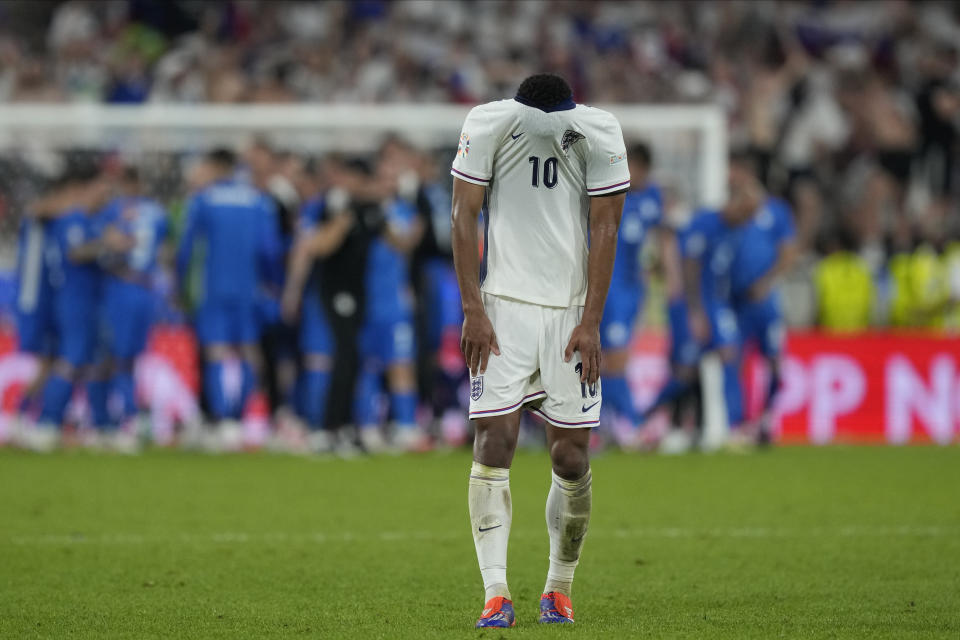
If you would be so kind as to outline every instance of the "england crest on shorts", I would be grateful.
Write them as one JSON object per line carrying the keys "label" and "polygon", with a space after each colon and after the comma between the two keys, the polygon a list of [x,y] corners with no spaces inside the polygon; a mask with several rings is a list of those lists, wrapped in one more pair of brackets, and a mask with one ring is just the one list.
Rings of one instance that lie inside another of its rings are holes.
{"label": "england crest on shorts", "polygon": [[482,396],[483,390],[483,375],[479,375],[471,378],[471,399],[476,402]]}

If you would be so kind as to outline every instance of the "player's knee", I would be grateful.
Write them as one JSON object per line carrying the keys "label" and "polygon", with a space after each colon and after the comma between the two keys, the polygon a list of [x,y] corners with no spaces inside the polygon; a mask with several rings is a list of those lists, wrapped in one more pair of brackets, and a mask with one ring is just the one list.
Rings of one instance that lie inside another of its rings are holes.
{"label": "player's knee", "polygon": [[487,425],[477,424],[474,448],[475,457],[478,462],[490,466],[505,468],[509,467],[516,446],[517,434],[503,425]]}
{"label": "player's knee", "polygon": [[554,473],[566,480],[575,480],[583,476],[589,467],[588,447],[586,443],[581,443],[563,439],[554,442],[550,448],[550,455]]}

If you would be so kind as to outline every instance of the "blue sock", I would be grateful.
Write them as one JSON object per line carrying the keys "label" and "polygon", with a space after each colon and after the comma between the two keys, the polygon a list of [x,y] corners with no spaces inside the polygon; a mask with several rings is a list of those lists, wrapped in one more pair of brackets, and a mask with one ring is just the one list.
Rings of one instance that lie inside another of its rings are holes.
{"label": "blue sock", "polygon": [[[648,415],[654,410],[678,400],[690,387],[690,383],[682,380],[672,375],[660,390],[657,396],[651,405],[644,413]],[[604,392],[606,392],[606,381],[604,381]]]}
{"label": "blue sock", "polygon": [[303,372],[299,385],[300,389],[301,414],[311,430],[323,429],[325,414],[329,386],[331,375],[329,370],[318,370],[308,369]]}
{"label": "blue sock", "polygon": [[45,383],[42,393],[42,406],[40,422],[52,423],[58,427],[62,426],[67,406],[71,398],[73,390],[73,383],[65,378],[57,374],[51,374]]}
{"label": "blue sock", "polygon": [[379,420],[378,401],[381,389],[379,371],[365,366],[361,371],[357,379],[354,398],[354,417],[357,427],[363,427],[378,424]]}
{"label": "blue sock", "polygon": [[638,423],[638,418],[627,381],[624,374],[605,376],[602,381],[602,391],[605,404],[620,416],[629,420],[634,424]]}
{"label": "blue sock", "polygon": [[223,363],[219,361],[208,361],[204,368],[204,388],[210,413],[213,420],[221,420],[227,417],[228,412],[224,393],[222,376],[223,372]]}
{"label": "blue sock", "polygon": [[90,409],[93,426],[100,428],[111,428],[115,426],[111,419],[108,407],[108,402],[110,387],[108,380],[94,379],[87,382],[87,398]]}
{"label": "blue sock", "polygon": [[238,405],[233,412],[235,418],[242,419],[248,401],[254,390],[256,381],[251,363],[245,360],[241,362],[241,390]]}
{"label": "blue sock", "polygon": [[744,410],[738,362],[723,362],[723,385],[724,397],[727,409],[729,428],[737,428],[743,421]]}
{"label": "blue sock", "polygon": [[134,416],[137,412],[134,380],[132,372],[127,370],[123,370],[115,374],[111,382],[113,389],[120,396],[122,403],[122,418],[125,419]]}
{"label": "blue sock", "polygon": [[391,414],[394,421],[398,426],[404,427],[408,427],[416,425],[417,394],[411,391],[396,393],[391,393],[390,404],[391,402]]}

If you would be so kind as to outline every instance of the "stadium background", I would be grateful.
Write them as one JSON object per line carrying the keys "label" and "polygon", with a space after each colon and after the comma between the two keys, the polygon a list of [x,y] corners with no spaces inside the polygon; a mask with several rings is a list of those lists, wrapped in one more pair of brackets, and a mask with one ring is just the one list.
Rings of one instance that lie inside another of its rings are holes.
{"label": "stadium background", "polygon": [[[57,176],[64,153],[94,153],[109,166],[134,161],[177,227],[196,162],[217,143],[248,151],[257,138],[300,157],[323,157],[332,151],[369,157],[388,133],[401,134],[445,172],[469,105],[510,95],[525,75],[549,68],[570,78],[579,101],[609,105],[631,139],[653,144],[655,176],[680,220],[698,203],[722,200],[727,150],[749,147],[765,169],[766,186],[793,204],[803,256],[784,283],[790,329],[779,437],[786,444],[829,444],[682,456],[642,456],[609,449],[591,456],[596,488],[592,520],[574,595],[577,637],[891,639],[960,638],[960,528],[958,451],[956,443],[960,427],[956,153],[960,11],[952,2],[666,2],[547,1],[323,2],[165,0],[3,1],[0,14],[0,441],[10,433],[20,390],[36,363],[17,353],[13,317],[17,230],[25,207]],[[468,449],[346,460],[253,453],[213,456],[154,447],[133,458],[72,448],[41,456],[0,445],[0,638],[141,638],[154,637],[491,638],[473,629],[482,594],[466,512]],[[199,368],[194,338],[181,308],[171,303],[168,264],[155,289],[159,324],[137,369],[140,393],[152,406],[155,433],[198,411]],[[558,630],[534,624],[547,553],[542,504],[550,472],[544,451],[521,449],[510,472],[514,514],[510,546],[510,579],[523,637],[555,637]],[[648,268],[651,290],[629,366],[637,403],[646,402],[664,377],[666,341],[662,274]],[[744,369],[748,397],[765,387],[763,367],[752,361]],[[262,397],[251,412],[254,437],[267,430]],[[919,445],[872,447],[842,445],[881,442]]]}
{"label": "stadium background", "polygon": [[[559,2],[396,3],[132,2],[3,3],[0,37],[0,118],[4,124],[0,199],[0,310],[4,311],[6,355],[0,364],[6,424],[16,403],[17,382],[30,374],[30,362],[13,355],[12,315],[16,231],[23,208],[57,172],[58,152],[87,149],[142,166],[150,194],[169,207],[175,222],[189,189],[185,179],[196,157],[216,142],[227,141],[242,149],[264,134],[278,152],[315,156],[334,149],[367,154],[388,132],[406,135],[443,166],[448,162],[456,133],[404,124],[367,126],[342,113],[319,132],[310,125],[277,131],[284,114],[262,115],[225,131],[206,132],[185,105],[394,105],[400,118],[441,103],[468,105],[510,94],[518,79],[539,68],[553,68],[569,77],[579,102],[663,106],[657,116],[627,135],[655,143],[654,178],[674,194],[672,215],[681,220],[717,189],[716,170],[699,123],[720,112],[727,146],[752,150],[769,191],[792,202],[802,256],[785,281],[786,318],[792,329],[782,404],[784,438],[794,441],[951,441],[956,433],[960,409],[949,396],[958,381],[953,334],[960,326],[960,250],[955,177],[957,93],[956,8],[949,3],[655,3]],[[138,377],[141,396],[156,406],[158,423],[195,411],[192,344],[181,313],[170,305],[161,279],[157,304],[163,326]],[[661,295],[648,301],[630,372],[636,403],[645,405],[664,376]],[[111,130],[112,110],[82,111],[98,105],[135,105],[155,113],[171,105],[181,109],[167,127],[146,135],[136,129],[136,108],[126,111],[127,127]],[[705,105],[693,121],[662,131],[683,105]],[[747,366],[748,389],[762,387],[762,371]]]}

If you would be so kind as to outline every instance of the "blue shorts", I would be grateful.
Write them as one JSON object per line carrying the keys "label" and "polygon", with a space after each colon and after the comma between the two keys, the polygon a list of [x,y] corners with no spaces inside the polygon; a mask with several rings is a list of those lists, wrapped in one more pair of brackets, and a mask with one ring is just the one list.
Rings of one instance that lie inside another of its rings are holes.
{"label": "blue shorts", "polygon": [[696,365],[703,353],[731,345],[738,345],[740,341],[736,315],[728,306],[716,304],[707,304],[705,308],[711,330],[710,340],[705,344],[699,343],[690,332],[687,310],[684,301],[675,301],[670,303],[668,310],[671,332],[671,340],[670,358],[672,363],[690,366]]}
{"label": "blue shorts", "polygon": [[241,301],[225,301],[207,300],[202,303],[196,313],[195,322],[198,341],[204,346],[215,344],[239,345],[258,343],[259,327],[256,300],[252,299]]}
{"label": "blue shorts", "polygon": [[374,361],[379,365],[385,367],[404,362],[413,362],[415,355],[415,345],[413,324],[410,317],[390,320],[384,319],[372,319],[367,321],[361,331],[359,339],[359,350],[362,359],[366,361]]}
{"label": "blue shorts", "polygon": [[18,341],[20,351],[42,357],[52,355],[55,345],[55,328],[53,308],[52,302],[48,299],[39,303],[29,312],[18,309],[16,313]]}
{"label": "blue shorts", "polygon": [[738,323],[743,343],[755,341],[762,354],[769,358],[775,358],[782,354],[785,338],[785,328],[780,307],[778,295],[771,295],[766,300],[759,302],[748,302],[738,305],[736,309]]}
{"label": "blue shorts", "polygon": [[281,323],[280,314],[280,304],[278,299],[265,293],[261,292],[258,296],[256,304],[258,325],[262,331],[267,327]]}
{"label": "blue shorts", "polygon": [[300,349],[303,353],[313,355],[333,355],[335,351],[335,341],[326,317],[326,313],[319,295],[314,292],[309,292],[304,295],[302,302],[301,319],[299,334]]}
{"label": "blue shorts", "polygon": [[622,349],[629,345],[636,319],[642,300],[639,289],[628,285],[612,284],[609,291],[600,326],[601,343],[604,349]]}
{"label": "blue shorts", "polygon": [[57,342],[57,357],[76,367],[87,365],[93,361],[99,328],[98,306],[95,300],[80,299],[75,297],[63,297],[60,293],[54,305],[54,323]]}
{"label": "blue shorts", "polygon": [[153,293],[147,288],[136,284],[118,280],[111,280],[105,284],[102,314],[103,336],[107,352],[114,358],[125,360],[133,360],[146,349],[149,333],[153,323],[154,299]]}

